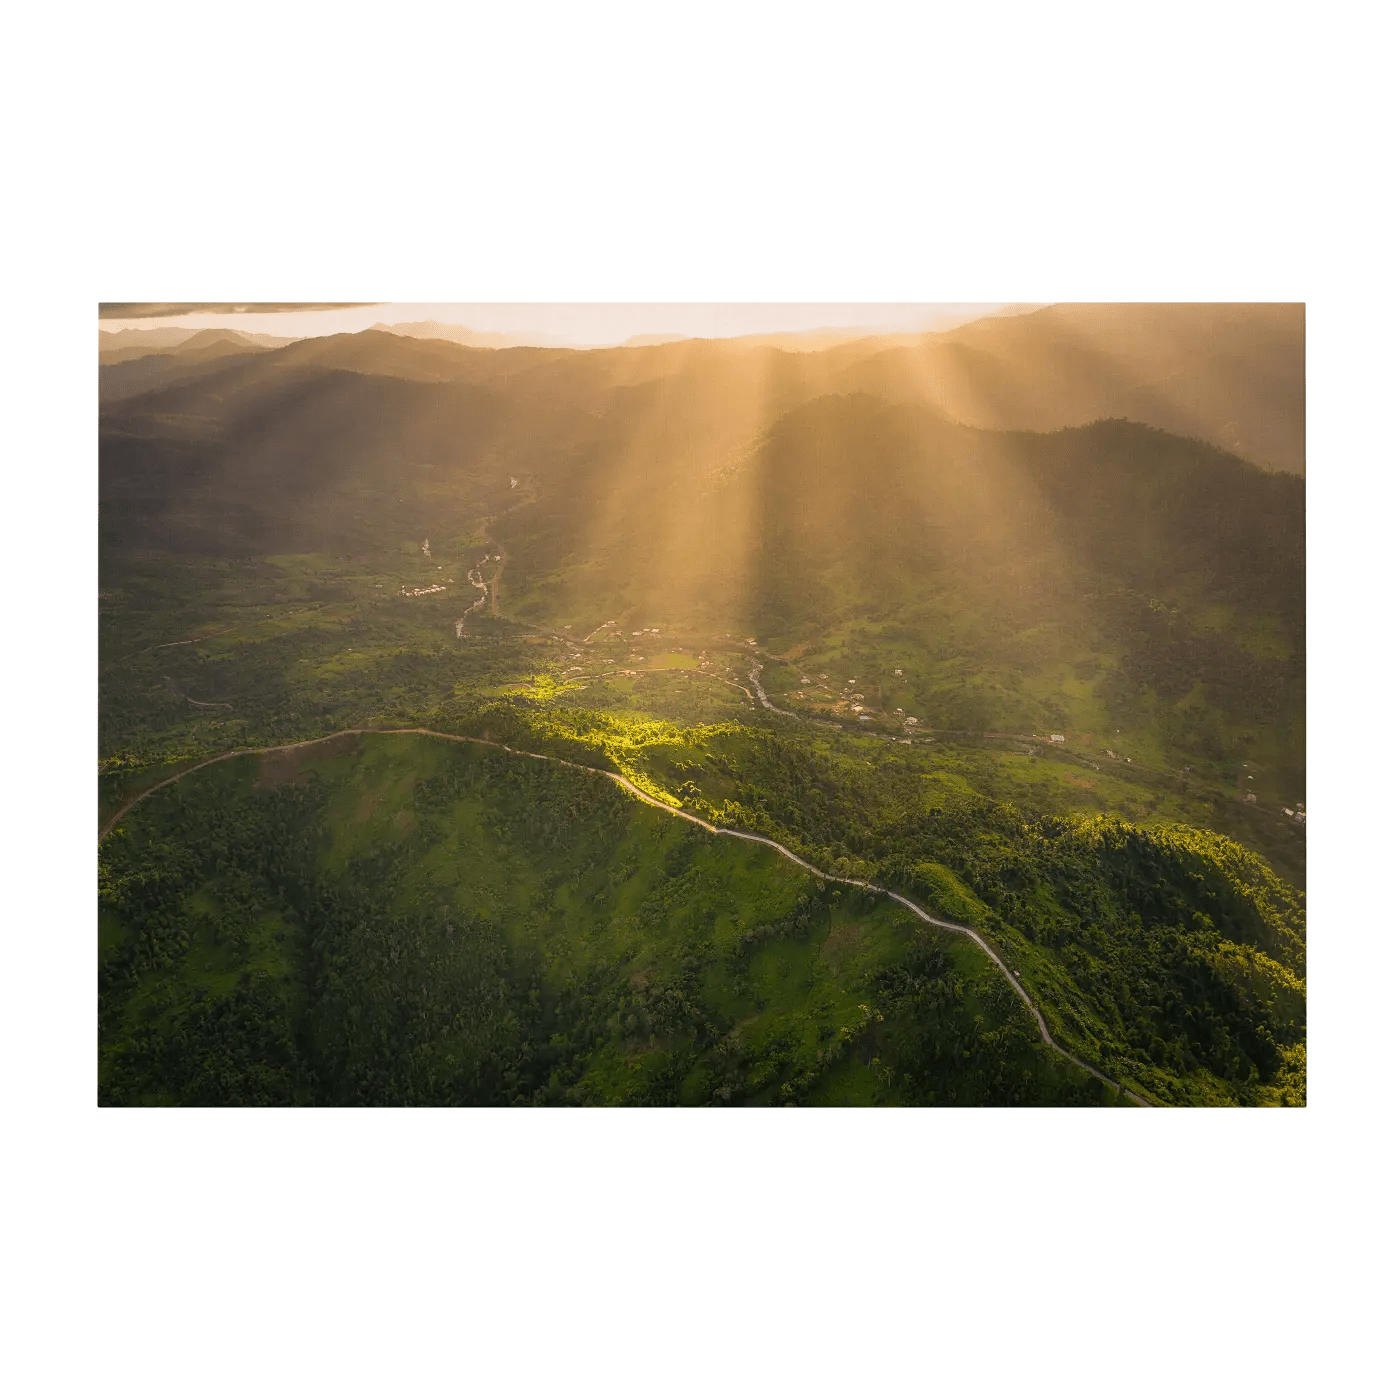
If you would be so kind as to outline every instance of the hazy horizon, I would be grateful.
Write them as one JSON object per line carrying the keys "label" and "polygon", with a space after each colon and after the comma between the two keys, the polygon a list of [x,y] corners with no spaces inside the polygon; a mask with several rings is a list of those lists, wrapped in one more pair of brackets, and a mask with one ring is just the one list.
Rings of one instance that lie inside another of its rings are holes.
{"label": "hazy horizon", "polygon": [[728,303],[377,303],[327,310],[230,313],[225,311],[193,312],[185,315],[100,319],[102,330],[179,328],[193,331],[220,328],[299,338],[359,332],[375,326],[434,321],[476,332],[538,338],[548,343],[578,346],[616,346],[635,336],[675,336],[718,339],[767,334],[801,334],[826,330],[902,334],[943,330],[999,312],[1012,303]]}

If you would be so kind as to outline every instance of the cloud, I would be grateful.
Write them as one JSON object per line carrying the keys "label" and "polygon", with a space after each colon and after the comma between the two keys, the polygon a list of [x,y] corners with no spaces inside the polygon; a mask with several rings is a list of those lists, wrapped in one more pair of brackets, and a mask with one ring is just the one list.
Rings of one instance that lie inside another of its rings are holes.
{"label": "cloud", "polygon": [[175,317],[190,314],[214,314],[273,313],[345,309],[379,304],[372,303],[98,303],[99,320],[119,320]]}

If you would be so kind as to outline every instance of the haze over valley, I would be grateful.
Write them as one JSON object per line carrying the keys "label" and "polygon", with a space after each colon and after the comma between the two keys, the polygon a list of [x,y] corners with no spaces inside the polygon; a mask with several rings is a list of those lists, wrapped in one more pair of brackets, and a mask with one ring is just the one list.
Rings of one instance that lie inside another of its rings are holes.
{"label": "haze over valley", "polygon": [[179,325],[136,309],[100,339],[100,1098],[104,1103],[1299,1104],[1305,1100],[1305,794],[1304,316],[1301,305],[1062,305],[920,312],[920,324],[806,322],[713,339],[643,329],[600,347],[444,321],[364,319],[368,329],[324,335]]}

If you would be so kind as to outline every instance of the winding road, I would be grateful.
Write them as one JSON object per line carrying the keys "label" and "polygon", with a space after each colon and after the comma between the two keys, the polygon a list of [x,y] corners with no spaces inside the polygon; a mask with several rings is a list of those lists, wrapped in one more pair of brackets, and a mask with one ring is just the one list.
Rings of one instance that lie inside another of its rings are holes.
{"label": "winding road", "polygon": [[713,836],[731,836],[740,841],[754,841],[761,846],[769,846],[819,879],[838,885],[853,885],[877,895],[885,895],[901,904],[928,924],[954,932],[972,940],[992,961],[1030,1011],[1043,1042],[1058,1054],[1144,1109],[1155,1106],[1070,1053],[1052,1036],[1043,1015],[1017,977],[1013,976],[995,950],[975,929],[963,924],[952,924],[943,918],[938,918],[894,890],[846,875],[830,875],[806,861],[779,842],[752,832],[739,832],[730,826],[714,826],[702,818],[654,797],[620,774],[555,757],[546,753],[533,753],[528,749],[513,749],[508,744],[461,734],[444,734],[436,729],[339,729],[333,734],[324,734],[314,739],[302,739],[294,743],[275,743],[259,749],[233,749],[197,763],[139,793],[98,831],[98,847],[122,818],[144,799],[186,776],[217,763],[255,753],[286,753],[294,749],[304,749],[352,734],[419,734],[431,739],[447,739],[453,743],[479,743],[483,748],[500,749],[526,759],[534,759],[610,779],[641,802],[707,830]]}
{"label": "winding road", "polygon": [[906,896],[862,879],[838,876],[820,870],[778,842],[757,834],[715,825],[651,796],[621,774],[479,738],[417,728],[353,728],[289,744],[232,750],[191,766],[138,794],[109,819],[99,832],[99,844],[133,808],[151,794],[204,767],[241,756],[288,752],[352,735],[379,734],[409,734],[483,746],[608,778],[640,801],[701,827],[709,833],[766,845],[821,880],[853,886],[896,900],[927,924],[964,935],[973,941],[993,962],[1030,1011],[1036,1023],[1043,1043],[1073,1064],[1143,1108],[1153,1106],[1060,1046],[1051,1036],[1046,1021],[1018,978],[1014,976],[988,942],[975,929],[936,918]]}
{"label": "winding road", "polygon": [[761,684],[760,673],[763,668],[761,663],[756,663],[750,672],[750,678],[754,685],[760,702],[769,711],[801,720],[803,717],[791,711],[782,709],[771,703]]}

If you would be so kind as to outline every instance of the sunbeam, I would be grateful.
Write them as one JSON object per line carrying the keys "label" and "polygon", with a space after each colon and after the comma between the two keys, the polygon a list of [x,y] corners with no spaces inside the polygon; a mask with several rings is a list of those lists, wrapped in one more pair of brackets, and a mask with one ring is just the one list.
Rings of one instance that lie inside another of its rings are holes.
{"label": "sunbeam", "polygon": [[1250,306],[846,307],[463,307],[380,305],[104,321],[100,357],[103,1102],[1302,1104],[1305,1100],[1306,674],[1302,307]]}

